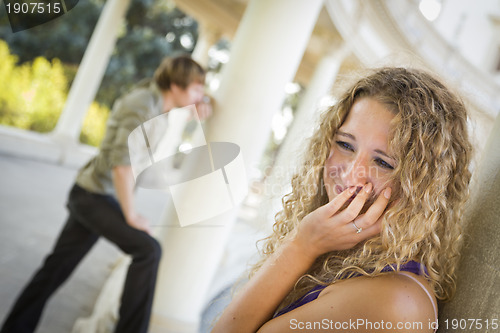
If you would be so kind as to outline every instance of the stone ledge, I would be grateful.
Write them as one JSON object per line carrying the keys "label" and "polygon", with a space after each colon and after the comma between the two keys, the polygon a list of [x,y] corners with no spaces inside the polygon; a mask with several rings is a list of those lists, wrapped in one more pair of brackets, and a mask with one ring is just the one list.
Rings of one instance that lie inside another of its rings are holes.
{"label": "stone ledge", "polygon": [[34,132],[6,126],[0,126],[0,154],[31,159],[74,168],[79,168],[98,152],[97,148],[82,144],[74,141],[68,138],[57,137],[50,133],[46,134]]}

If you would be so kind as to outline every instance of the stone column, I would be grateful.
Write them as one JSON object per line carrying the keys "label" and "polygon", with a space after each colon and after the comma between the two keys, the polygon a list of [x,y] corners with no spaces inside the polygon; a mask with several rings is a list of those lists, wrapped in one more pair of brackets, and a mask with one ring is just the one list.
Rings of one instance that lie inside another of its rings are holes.
{"label": "stone column", "polygon": [[[331,46],[327,47],[323,56],[317,65],[311,79],[295,113],[293,122],[289,128],[286,137],[279,150],[271,173],[266,180],[265,189],[265,196],[269,199],[264,201],[264,206],[269,206],[261,210],[258,217],[259,223],[265,230],[270,228],[273,222],[274,215],[281,207],[281,197],[289,191],[288,187],[292,174],[296,171],[298,160],[297,155],[304,146],[304,142],[313,132],[319,113],[319,103],[322,98],[328,95],[334,83],[341,65],[345,58],[351,51],[350,44],[345,43],[341,45]],[[276,200],[276,207],[271,207]],[[325,41],[325,43],[331,43],[331,41]]]}
{"label": "stone column", "polygon": [[205,68],[207,67],[209,58],[208,53],[209,49],[220,39],[221,33],[214,28],[206,24],[200,23],[199,28],[198,37],[195,48],[192,53],[192,58],[200,64]]}
{"label": "stone column", "polygon": [[[465,223],[464,236],[464,246],[461,251],[460,262],[456,272],[456,294],[451,301],[439,306],[439,333],[457,332],[451,325],[452,318],[463,318],[479,318],[480,327],[475,327],[477,331],[495,331],[498,327],[498,310],[500,306],[500,286],[498,282],[500,278],[500,255],[500,234],[499,230],[500,214],[500,144],[500,116],[497,115],[493,128],[479,157],[479,162],[474,170],[471,186],[471,195],[468,201],[463,217]],[[446,325],[445,321],[451,324]]]}
{"label": "stone column", "polygon": [[120,28],[130,2],[130,0],[108,0],[105,5],[93,33],[86,50],[74,81],[71,87],[64,109],[52,134],[55,139],[62,142],[78,142],[83,120],[96,94],[115,45],[118,31]]}
{"label": "stone column", "polygon": [[[223,69],[220,88],[214,93],[218,106],[213,115],[207,122],[207,142],[226,141],[238,144],[241,149],[247,174],[252,175],[252,168],[256,167],[268,141],[271,130],[271,122],[273,115],[283,103],[285,85],[292,80],[302,56],[324,0],[303,1],[299,0],[254,0],[249,3],[233,41],[230,60]],[[206,301],[205,296],[223,252],[230,227],[235,219],[235,209],[217,217],[217,222],[225,227],[205,227],[201,224],[183,228],[175,226],[177,218],[175,210],[169,207],[164,221],[163,254],[155,300],[153,323],[159,323],[166,332],[172,331],[174,323],[197,323],[201,310]],[[193,209],[197,209],[197,204],[193,202]],[[189,193],[184,199],[190,200]]]}
{"label": "stone column", "polygon": [[[203,67],[206,69],[208,64],[209,55],[208,54],[210,47],[214,45],[217,42],[221,35],[217,30],[205,24],[200,23],[199,34],[195,48],[190,56]],[[188,117],[184,117],[170,117],[169,122],[171,123],[171,127],[175,129],[178,135],[173,136],[176,140],[171,142],[171,150],[176,149],[181,142],[183,133],[189,120]],[[201,133],[201,127],[198,127],[194,136],[197,137],[204,134]]]}

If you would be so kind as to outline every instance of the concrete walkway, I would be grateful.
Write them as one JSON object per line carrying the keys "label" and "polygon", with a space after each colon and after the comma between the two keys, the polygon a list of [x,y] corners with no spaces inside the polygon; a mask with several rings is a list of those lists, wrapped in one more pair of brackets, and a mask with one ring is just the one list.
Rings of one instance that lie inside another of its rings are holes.
{"label": "concrete walkway", "polygon": [[[67,217],[66,204],[67,196],[78,170],[96,151],[82,145],[72,148],[56,142],[46,135],[0,126],[0,310],[1,324],[18,295],[50,251]],[[45,308],[37,333],[70,333],[77,319],[90,316],[104,284],[123,255],[113,244],[102,238],[83,260],[69,279],[52,297]],[[207,296],[207,306],[203,315],[200,332],[208,331],[211,323],[228,299],[215,305],[210,301],[237,280],[255,259],[256,252],[255,243],[266,236],[260,226],[255,225],[257,210],[262,209],[260,196],[255,193],[249,195],[241,207],[216,275]],[[164,227],[161,218],[170,196],[167,191],[138,189],[136,200],[137,210],[151,221],[154,236],[161,234]],[[150,328],[151,332],[156,332],[153,319]],[[57,161],[63,161],[65,166],[61,166]]]}
{"label": "concrete walkway", "polygon": [[[49,252],[66,218],[66,198],[78,169],[4,155],[0,155],[0,268],[0,322],[3,322],[16,297]],[[77,318],[89,316],[100,291],[115,264],[122,254],[115,246],[104,239],[100,239],[91,251],[80,264],[70,278],[54,295],[47,305],[38,329],[36,333],[70,333]],[[145,190],[138,195],[138,205],[140,212],[153,221],[158,219],[168,198],[167,194],[156,191],[145,193]]]}

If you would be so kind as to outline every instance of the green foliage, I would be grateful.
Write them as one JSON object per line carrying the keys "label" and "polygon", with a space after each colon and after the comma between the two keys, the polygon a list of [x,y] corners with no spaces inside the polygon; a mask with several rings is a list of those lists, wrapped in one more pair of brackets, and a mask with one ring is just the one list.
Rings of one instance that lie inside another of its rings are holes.
{"label": "green foliage", "polygon": [[106,106],[102,106],[95,102],[93,102],[90,107],[84,120],[80,137],[80,141],[88,144],[94,146],[99,146],[105,134],[107,118],[108,118],[110,111]]}
{"label": "green foliage", "polygon": [[[21,65],[17,64],[17,56],[11,54],[6,43],[0,40],[0,77],[7,79],[0,80],[0,124],[40,132],[49,132],[54,128],[67,98],[68,86],[64,68],[61,62],[57,59],[50,61],[42,57],[37,57],[32,62],[28,62]],[[93,102],[85,121],[82,136],[82,142],[94,145],[98,145],[102,139],[104,133],[105,123],[109,110]]]}
{"label": "green foliage", "polygon": [[[154,71],[164,57],[180,53],[191,53],[198,35],[197,31],[198,23],[174,7],[169,7],[161,1],[143,0],[133,0],[126,16],[127,23],[123,35],[117,42],[114,54],[111,58],[96,98],[96,100],[110,107],[116,98],[127,91],[140,80],[153,75]],[[181,36],[193,41],[191,46],[181,44]]]}
{"label": "green foliage", "polygon": [[5,9],[4,5],[0,6],[0,39],[7,41],[12,52],[18,56],[21,63],[32,61],[37,57],[42,56],[48,59],[58,58],[64,63],[78,64],[81,60],[102,8],[102,4],[89,0],[79,1],[74,8],[64,15],[54,20],[39,26],[16,33],[12,33]]}
{"label": "green foliage", "polygon": [[[0,4],[0,40],[8,42],[0,45],[0,90],[0,124],[44,132],[50,131],[55,125],[66,98],[68,87],[72,82],[105,2],[104,0],[82,0],[66,14],[45,24],[16,33],[12,33],[4,6]],[[92,105],[83,126],[81,142],[98,145],[104,132],[104,122],[115,99],[143,78],[151,77],[155,69],[165,56],[191,52],[197,38],[198,23],[177,9],[172,1],[132,0],[123,28],[96,97],[97,104]]]}
{"label": "green foliage", "polygon": [[[3,78],[0,82],[0,118],[0,122],[4,123],[4,119],[13,117],[11,110],[15,110],[15,109],[19,102],[19,96],[15,96],[15,81],[20,80],[19,76],[15,74],[16,69],[17,57],[10,54],[9,49],[5,42],[0,42],[0,77]],[[11,78],[11,80],[4,79],[6,78]],[[9,120],[8,122],[13,122],[13,120]]]}
{"label": "green foliage", "polygon": [[67,93],[67,83],[61,62],[56,58],[50,62],[44,58],[38,57],[31,63],[26,63],[20,66],[16,65],[16,57],[11,55],[5,42],[0,41],[0,72],[2,76],[9,79],[2,82],[3,87],[0,88],[0,123],[40,132],[48,132],[54,128],[65,101]]}
{"label": "green foliage", "polygon": [[[126,21],[96,97],[96,101],[110,107],[116,98],[140,80],[151,76],[163,57],[177,53],[191,52],[197,37],[197,22],[180,11],[176,9],[172,1],[132,0],[126,16]],[[54,20],[42,25],[16,33],[11,31],[4,6],[0,6],[0,39],[6,40],[12,52],[17,55],[21,63],[29,62],[40,56],[51,60],[58,57],[64,64],[76,66],[80,63],[105,1],[101,0],[82,0],[71,10],[66,14]],[[184,41],[191,40],[193,45],[180,43],[182,35]]]}

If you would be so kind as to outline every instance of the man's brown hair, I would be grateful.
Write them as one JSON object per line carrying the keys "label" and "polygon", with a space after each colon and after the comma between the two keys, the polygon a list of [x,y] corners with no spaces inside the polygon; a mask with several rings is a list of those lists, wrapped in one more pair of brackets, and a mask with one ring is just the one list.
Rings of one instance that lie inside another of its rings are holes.
{"label": "man's brown hair", "polygon": [[205,77],[205,70],[196,62],[188,56],[179,56],[172,58],[165,58],[156,70],[154,74],[154,79],[159,88],[163,91],[170,90],[171,85],[174,84],[184,89],[186,89],[188,85],[194,82],[204,83]]}

